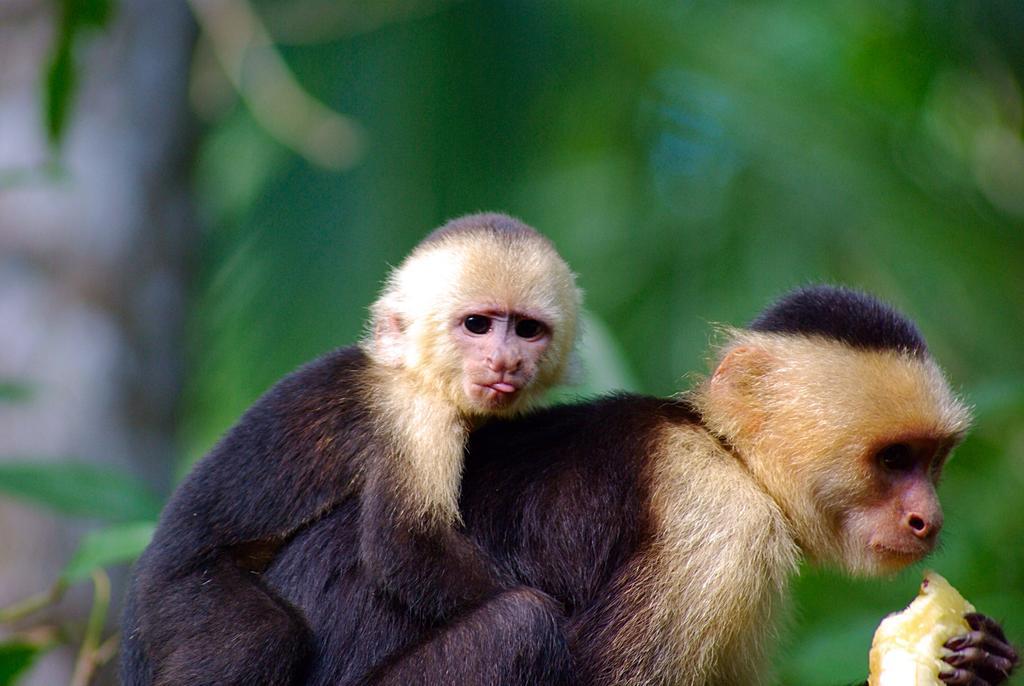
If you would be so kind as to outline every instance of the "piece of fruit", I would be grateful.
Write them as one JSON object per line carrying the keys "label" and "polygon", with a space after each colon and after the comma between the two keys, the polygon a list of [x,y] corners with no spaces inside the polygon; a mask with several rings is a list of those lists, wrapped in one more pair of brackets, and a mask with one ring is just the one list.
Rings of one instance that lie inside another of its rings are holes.
{"label": "piece of fruit", "polygon": [[869,660],[870,667],[869,686],[944,686],[938,678],[938,673],[952,668],[940,659],[951,652],[943,646],[950,638],[970,632],[970,628],[963,616],[975,610],[942,576],[929,570],[925,575],[918,595],[904,611],[887,616],[880,624],[874,635]]}

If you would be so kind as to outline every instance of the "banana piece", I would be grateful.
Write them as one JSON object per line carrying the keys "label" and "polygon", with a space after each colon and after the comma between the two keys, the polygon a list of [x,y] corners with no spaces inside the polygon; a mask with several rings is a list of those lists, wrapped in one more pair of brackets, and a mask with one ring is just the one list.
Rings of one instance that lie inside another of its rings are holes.
{"label": "banana piece", "polygon": [[938,678],[939,671],[946,671],[951,668],[940,659],[951,652],[942,646],[948,640],[971,630],[963,616],[975,610],[943,577],[930,570],[925,575],[918,595],[904,611],[888,615],[880,624],[875,633],[869,657],[869,686],[944,686]]}

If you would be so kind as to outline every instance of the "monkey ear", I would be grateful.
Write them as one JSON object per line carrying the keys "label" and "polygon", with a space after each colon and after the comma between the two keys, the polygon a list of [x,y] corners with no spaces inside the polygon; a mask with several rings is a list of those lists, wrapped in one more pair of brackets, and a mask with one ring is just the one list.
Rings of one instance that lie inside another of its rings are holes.
{"label": "monkey ear", "polygon": [[397,313],[390,311],[381,313],[376,319],[372,334],[375,356],[380,363],[397,368],[402,367],[405,361],[405,323]]}
{"label": "monkey ear", "polygon": [[746,430],[756,430],[763,420],[765,384],[761,380],[774,368],[775,360],[771,353],[764,348],[756,345],[740,345],[728,351],[718,365],[710,381],[710,397],[719,410],[743,425]]}

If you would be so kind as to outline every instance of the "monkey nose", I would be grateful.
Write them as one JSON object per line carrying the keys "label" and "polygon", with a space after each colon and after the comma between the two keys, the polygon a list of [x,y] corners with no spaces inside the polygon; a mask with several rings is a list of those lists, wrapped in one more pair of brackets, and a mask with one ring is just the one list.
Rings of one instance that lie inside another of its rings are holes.
{"label": "monkey nose", "polygon": [[498,373],[509,372],[514,372],[518,370],[521,365],[522,361],[520,357],[514,355],[498,353],[500,354],[489,355],[486,360],[487,365],[490,370]]}
{"label": "monkey nose", "polygon": [[500,359],[488,362],[488,366],[491,371],[497,373],[513,373],[519,370],[519,362]]}
{"label": "monkey nose", "polygon": [[922,540],[927,540],[937,535],[942,525],[941,520],[929,519],[917,513],[911,513],[907,515],[905,522],[915,536]]}

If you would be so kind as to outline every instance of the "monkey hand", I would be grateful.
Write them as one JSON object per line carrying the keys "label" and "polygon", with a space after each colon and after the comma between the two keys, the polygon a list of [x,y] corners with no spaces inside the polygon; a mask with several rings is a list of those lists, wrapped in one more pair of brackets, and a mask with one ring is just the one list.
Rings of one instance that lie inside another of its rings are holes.
{"label": "monkey hand", "polygon": [[948,640],[943,646],[952,652],[941,659],[952,668],[940,672],[938,676],[943,683],[952,685],[993,686],[1004,683],[1008,678],[1011,672],[1019,663],[1019,655],[1007,640],[1001,627],[992,619],[979,613],[968,613],[964,617],[970,627],[971,631]]}

